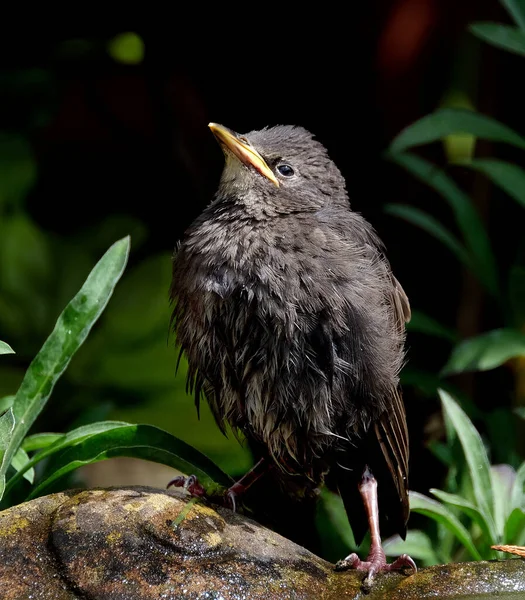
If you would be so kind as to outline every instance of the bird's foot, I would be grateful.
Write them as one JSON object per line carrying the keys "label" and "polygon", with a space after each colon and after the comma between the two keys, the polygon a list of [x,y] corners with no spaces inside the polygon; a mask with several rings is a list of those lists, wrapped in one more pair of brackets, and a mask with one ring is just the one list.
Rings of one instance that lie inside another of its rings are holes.
{"label": "bird's foot", "polygon": [[177,476],[167,484],[167,488],[172,487],[180,487],[184,489],[189,492],[192,496],[197,497],[205,497],[206,493],[204,487],[200,483],[196,475],[191,475],[187,477],[185,476]]}
{"label": "bird's foot", "polygon": [[207,495],[203,486],[199,483],[198,479],[194,474],[188,477],[182,476],[178,476],[168,483],[167,487],[181,487],[187,490],[192,496],[196,497],[205,498],[211,502],[230,508],[234,512],[236,512],[239,497],[243,495],[251,485],[261,477],[266,472],[268,465],[263,457],[256,463],[252,469],[236,482],[223,494]]}
{"label": "bird's foot", "polygon": [[167,484],[167,488],[172,487],[179,487],[184,489],[194,497],[201,498],[205,498],[210,501],[224,506],[236,513],[237,503],[237,499],[245,490],[245,486],[238,482],[233,485],[223,494],[210,496],[206,494],[206,490],[198,480],[197,476],[191,475],[189,476],[177,476]]}
{"label": "bird's foot", "polygon": [[357,554],[353,553],[337,563],[335,569],[339,571],[353,569],[366,572],[367,575],[363,583],[364,587],[369,587],[378,572],[386,572],[399,570],[404,571],[406,575],[411,575],[417,571],[416,564],[410,556],[406,554],[401,555],[393,563],[387,563],[385,555],[382,549],[371,551],[366,560],[362,561]]}

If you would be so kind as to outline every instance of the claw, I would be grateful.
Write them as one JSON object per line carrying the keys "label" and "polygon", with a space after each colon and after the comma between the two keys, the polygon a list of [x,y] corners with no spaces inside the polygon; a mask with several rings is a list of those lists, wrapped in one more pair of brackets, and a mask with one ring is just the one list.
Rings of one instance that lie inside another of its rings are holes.
{"label": "claw", "polygon": [[[254,482],[258,480],[267,469],[267,465],[264,459],[260,459],[256,465],[243,477],[229,488],[223,496],[215,495],[207,499],[211,501],[220,504],[236,512],[238,499]],[[188,491],[192,496],[201,498],[206,497],[206,492],[203,486],[199,483],[198,478],[194,475],[190,475],[189,477],[181,476],[176,477],[168,483],[167,487],[181,487]]]}
{"label": "claw", "polygon": [[197,497],[205,497],[205,489],[200,483],[195,475],[190,475],[189,477],[181,476],[176,477],[167,484],[167,488],[172,487],[181,487],[189,492],[192,496]]}
{"label": "claw", "polygon": [[351,569],[366,572],[367,575],[363,583],[364,587],[369,588],[376,574],[380,572],[401,571],[408,571],[407,575],[414,574],[417,570],[416,564],[410,556],[406,554],[401,555],[393,562],[388,564],[383,552],[376,551],[369,555],[366,561],[362,561],[357,554],[353,553],[336,563],[335,570],[339,571]]}
{"label": "claw", "polygon": [[226,493],[224,497],[225,505],[229,507],[233,512],[236,512],[236,501],[237,493],[231,487]]}
{"label": "claw", "polygon": [[[167,488],[172,487],[179,487],[184,489],[193,496],[196,497],[203,498],[207,496],[204,488],[195,475],[191,475],[189,476],[177,476],[167,484]],[[208,499],[222,504],[236,513],[237,503],[237,498],[246,490],[242,484],[236,483],[225,492],[224,496],[214,496]]]}
{"label": "claw", "polygon": [[371,545],[369,554],[366,561],[362,561],[354,552],[335,565],[336,570],[356,569],[368,573],[362,586],[369,588],[377,572],[387,572],[398,570],[411,571],[406,575],[415,573],[417,569],[416,565],[412,558],[406,554],[400,556],[389,565],[386,561],[386,557],[382,547],[379,529],[379,517],[377,499],[377,482],[367,466],[364,471],[362,481],[359,487],[364,503],[368,518],[371,535]]}
{"label": "claw", "polygon": [[392,563],[388,565],[388,570],[410,570],[410,574],[417,573],[417,567],[413,559],[407,554],[402,554]]}

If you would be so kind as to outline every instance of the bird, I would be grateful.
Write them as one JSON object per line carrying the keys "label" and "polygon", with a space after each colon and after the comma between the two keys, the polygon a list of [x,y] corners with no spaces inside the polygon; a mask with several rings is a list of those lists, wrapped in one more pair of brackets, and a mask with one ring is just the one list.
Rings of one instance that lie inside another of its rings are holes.
{"label": "bird", "polygon": [[[354,568],[365,572],[369,584],[379,571],[402,570],[416,572],[415,562],[406,554],[387,564],[380,533],[405,535],[409,515],[408,474],[409,447],[406,414],[398,376],[405,360],[405,324],[410,320],[410,303],[385,254],[385,247],[369,222],[351,206],[344,178],[321,142],[311,132],[297,125],[277,125],[241,134],[215,122],[208,125],[224,153],[224,165],[216,194],[184,234],[174,253],[170,297],[173,303],[173,327],[177,344],[188,363],[188,385],[198,407],[204,396],[221,432],[230,427],[252,443],[259,459],[254,468],[231,487],[226,495],[232,508],[247,489],[267,473],[283,487],[309,494],[328,482],[341,496],[356,540],[370,530],[370,552],[364,561],[353,553],[337,563],[336,569]],[[175,479],[171,484],[185,487],[196,496],[205,494],[195,477]]]}

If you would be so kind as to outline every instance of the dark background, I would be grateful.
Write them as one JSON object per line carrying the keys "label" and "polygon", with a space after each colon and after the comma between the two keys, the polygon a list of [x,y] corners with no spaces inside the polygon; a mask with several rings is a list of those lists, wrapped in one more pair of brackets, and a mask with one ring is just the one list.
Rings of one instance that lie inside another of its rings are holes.
{"label": "dark background", "polygon": [[[242,133],[276,123],[300,124],[316,134],[345,175],[353,208],[363,213],[374,225],[385,242],[394,269],[414,307],[457,331],[460,339],[500,325],[500,316],[467,272],[429,235],[385,213],[384,204],[401,202],[423,207],[454,230],[452,216],[443,201],[430,189],[385,159],[383,153],[398,132],[425,114],[459,99],[521,131],[525,131],[522,87],[513,74],[520,72],[520,59],[481,43],[466,31],[468,23],[481,20],[510,21],[496,0],[453,2],[449,0],[372,0],[339,8],[318,6],[310,15],[281,4],[244,8],[240,23],[226,15],[165,13],[144,10],[143,14],[54,20],[32,30],[6,31],[0,46],[0,131],[5,144],[5,169],[18,162],[18,147],[35,172],[26,193],[3,203],[3,219],[22,212],[46,239],[51,251],[52,272],[25,309],[30,316],[45,298],[53,298],[47,316],[38,327],[13,327],[6,316],[0,334],[18,353],[4,361],[2,391],[9,392],[51,328],[60,310],[57,288],[74,293],[94,263],[110,243],[130,232],[133,240],[128,283],[92,345],[107,352],[98,362],[89,348],[73,362],[71,380],[61,383],[39,427],[56,430],[95,413],[99,402],[107,415],[160,423],[205,450],[234,473],[245,467],[213,451],[192,416],[188,416],[193,409],[173,371],[177,353],[168,338],[169,255],[185,229],[213,195],[224,159],[206,125],[214,120]],[[523,233],[521,210],[481,178],[456,168],[453,173],[483,215],[502,271],[509,266]],[[429,440],[443,438],[437,398],[418,382],[404,386],[413,448],[411,488],[423,491],[439,485],[440,465],[427,450]],[[509,373],[504,370],[458,377],[453,383],[486,413],[513,405],[515,395]],[[445,363],[451,349],[448,342],[413,332],[408,337],[409,367],[433,377]],[[162,342],[163,379],[148,374],[153,358],[141,356],[143,339]],[[112,351],[120,330],[135,352],[132,361],[119,363]],[[478,141],[476,154],[514,157],[509,150]],[[423,154],[441,165],[447,165],[442,143],[420,149]],[[133,339],[134,329],[144,329],[140,311],[150,314],[160,314],[153,328]],[[132,31],[132,50],[124,57],[110,49]],[[86,247],[88,259],[72,259],[70,252]],[[150,267],[152,259],[160,275],[150,287]],[[121,330],[107,323],[125,313]],[[2,268],[12,257],[3,245]],[[238,451],[228,445],[230,458]]]}

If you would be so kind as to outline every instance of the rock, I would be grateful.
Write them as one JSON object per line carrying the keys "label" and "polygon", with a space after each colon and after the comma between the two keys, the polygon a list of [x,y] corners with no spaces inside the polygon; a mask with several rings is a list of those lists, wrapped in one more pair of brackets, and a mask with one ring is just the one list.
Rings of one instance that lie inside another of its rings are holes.
{"label": "rock", "polygon": [[[354,572],[335,573],[331,564],[249,519],[224,508],[213,508],[189,498],[180,491],[168,492],[151,488],[132,487],[119,489],[74,490],[33,500],[0,513],[0,597],[4,600],[57,600],[84,599],[97,600],[208,599],[212,600],[293,599],[337,600],[363,597],[360,590],[363,574]],[[418,598],[467,598],[471,594],[498,594],[499,598],[525,598],[525,562],[519,559],[495,562],[463,563],[427,568],[410,577],[394,574],[378,575],[368,599],[408,600]]]}

